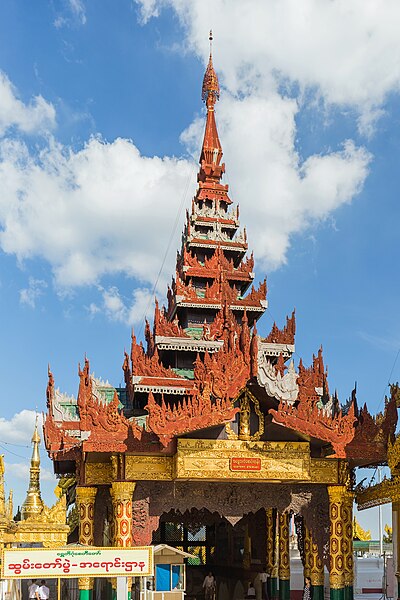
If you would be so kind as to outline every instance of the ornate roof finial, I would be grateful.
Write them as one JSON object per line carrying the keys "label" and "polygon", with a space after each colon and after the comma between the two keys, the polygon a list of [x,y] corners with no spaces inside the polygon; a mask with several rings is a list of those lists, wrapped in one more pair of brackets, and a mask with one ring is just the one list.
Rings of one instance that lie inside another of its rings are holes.
{"label": "ornate roof finial", "polygon": [[213,39],[212,30],[210,30],[209,38],[210,44],[210,52],[209,59],[205,74],[203,79],[202,92],[202,100],[205,102],[208,109],[211,109],[219,98],[220,92],[218,78],[214,69],[212,59],[212,43]]}
{"label": "ornate roof finial", "polygon": [[[203,180],[207,177],[215,178],[219,181],[224,171],[224,165],[220,165],[222,157],[222,149],[217,130],[215,119],[214,107],[215,103],[219,98],[220,90],[218,79],[212,63],[212,39],[213,41],[212,31],[210,31],[209,39],[210,41],[210,53],[209,60],[203,80],[202,93],[202,100],[206,103],[207,113],[206,125],[202,149],[200,157],[200,162],[202,168],[199,174],[199,180]],[[206,164],[211,166],[211,170],[206,168],[207,174],[204,169]]]}
{"label": "ornate roof finial", "polygon": [[42,512],[44,507],[40,490],[40,455],[39,451],[40,437],[38,431],[38,413],[36,416],[35,427],[31,442],[33,446],[30,471],[29,487],[27,492],[27,496],[22,506],[21,514],[23,519],[27,519],[29,517],[34,517],[38,515]]}

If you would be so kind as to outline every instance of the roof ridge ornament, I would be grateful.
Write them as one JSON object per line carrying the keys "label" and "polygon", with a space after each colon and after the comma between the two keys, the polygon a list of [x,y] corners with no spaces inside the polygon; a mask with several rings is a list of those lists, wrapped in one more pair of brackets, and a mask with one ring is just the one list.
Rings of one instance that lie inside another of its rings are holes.
{"label": "roof ridge ornament", "polygon": [[202,100],[206,103],[207,109],[212,109],[216,101],[219,100],[220,92],[219,81],[213,66],[212,55],[212,45],[213,37],[212,30],[210,30],[209,38],[210,44],[210,52],[208,64],[205,73],[203,80],[202,91]]}

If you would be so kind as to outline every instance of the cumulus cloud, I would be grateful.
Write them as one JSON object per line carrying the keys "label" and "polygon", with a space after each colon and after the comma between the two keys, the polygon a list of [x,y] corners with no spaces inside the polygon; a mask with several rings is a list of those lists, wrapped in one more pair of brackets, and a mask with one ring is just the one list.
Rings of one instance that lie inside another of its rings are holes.
{"label": "cumulus cloud", "polygon": [[[6,460],[5,465],[5,472],[11,474],[13,479],[18,479],[22,480],[27,484],[29,481],[30,470],[30,466],[29,461],[13,463],[8,463]],[[53,472],[49,469],[42,466],[40,472],[40,482],[53,482],[54,488],[56,484],[56,478]]]}
{"label": "cumulus cloud", "polygon": [[111,320],[122,322],[131,325],[142,324],[145,317],[149,316],[153,309],[153,302],[154,298],[149,289],[145,288],[135,288],[130,298],[124,298],[116,286],[112,286],[106,289],[99,287],[101,294],[101,304],[91,303],[88,308],[88,311],[92,317],[100,313],[105,313],[107,317]]}
{"label": "cumulus cloud", "polygon": [[0,137],[4,135],[9,129],[13,127],[26,134],[32,134],[43,133],[54,128],[55,124],[55,110],[53,105],[45,100],[41,95],[34,97],[30,103],[26,104],[19,99],[15,88],[10,81],[6,74],[0,71]]}
{"label": "cumulus cloud", "polygon": [[109,144],[93,138],[77,153],[52,141],[38,156],[30,153],[22,141],[5,140],[0,145],[0,179],[2,190],[0,198],[0,245],[5,252],[15,254],[19,260],[40,256],[49,262],[53,269],[57,286],[65,287],[96,283],[105,274],[124,273],[146,282],[154,282],[167,246],[167,242],[189,178],[194,176],[194,167],[189,161],[166,157],[143,157],[132,142],[120,138]]}
{"label": "cumulus cloud", "polygon": [[[20,444],[29,446],[34,430],[36,419],[36,412],[31,410],[24,409],[18,413],[16,413],[10,420],[0,416],[0,441],[12,444]],[[41,413],[38,417],[38,425],[39,433],[41,432],[42,424],[42,416]]]}
{"label": "cumulus cloud", "polygon": [[255,0],[245,3],[240,0],[231,0],[228,6],[225,0],[137,0],[143,22],[158,16],[163,7],[170,7],[176,12],[186,32],[185,44],[202,58],[208,56],[208,42],[206,33],[212,25],[215,35],[215,53],[224,84],[233,94],[246,93],[254,89],[276,89],[280,86],[295,83],[302,89],[314,90],[326,103],[355,108],[361,117],[359,123],[364,132],[369,133],[371,125],[381,113],[379,107],[389,93],[400,89],[400,45],[397,25],[400,19],[400,4],[395,0],[387,0],[383,9],[380,0],[303,0],[297,3],[290,0]]}

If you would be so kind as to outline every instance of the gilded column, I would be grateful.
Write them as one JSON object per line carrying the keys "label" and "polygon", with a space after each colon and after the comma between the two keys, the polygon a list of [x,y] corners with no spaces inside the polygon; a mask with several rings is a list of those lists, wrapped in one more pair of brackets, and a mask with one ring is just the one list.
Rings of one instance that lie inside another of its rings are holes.
{"label": "gilded column", "polygon": [[346,490],[343,495],[342,510],[343,532],[343,544],[344,570],[345,600],[353,600],[354,596],[354,569],[353,546],[353,506],[354,496],[353,492]]}
{"label": "gilded column", "polygon": [[313,600],[323,600],[324,596],[324,564],[319,552],[318,544],[314,541],[311,531],[304,525],[305,533],[304,543],[305,555],[304,577],[310,577],[313,590]]}
{"label": "gilded column", "polygon": [[[135,482],[119,481],[114,481],[111,486],[111,496],[113,508],[114,538],[114,546],[119,547],[128,547],[132,546],[132,505],[133,495],[136,484]],[[131,598],[131,578],[128,581],[128,600]],[[116,591],[116,581],[112,580],[113,587]]]}
{"label": "gilded column", "polygon": [[290,600],[290,559],[289,536],[289,513],[279,514],[279,519],[278,523],[279,527],[279,563],[278,567],[279,585],[279,600]]}
{"label": "gilded column", "polygon": [[304,559],[303,572],[304,580],[306,577],[310,577],[311,571],[312,562],[311,545],[311,536],[310,532],[303,519],[303,524],[304,546]]}
{"label": "gilded column", "polygon": [[276,511],[269,507],[266,511],[266,570],[269,575],[268,582],[268,597],[274,600],[277,596],[277,576],[273,577],[274,568],[276,563],[276,554],[275,550],[276,544],[275,536],[276,530]]}
{"label": "gilded column", "polygon": [[343,501],[347,490],[345,486],[328,486],[330,525],[330,596],[331,600],[344,600],[345,596],[345,559],[344,552],[347,548],[346,544],[343,544],[344,535],[343,510]]}
{"label": "gilded column", "polygon": [[395,572],[397,580],[397,598],[400,598],[400,501],[392,502],[392,538],[393,544],[394,562]]}
{"label": "gilded column", "polygon": [[278,585],[279,557],[279,527],[278,520],[279,518],[276,509],[274,509],[274,529],[275,533],[274,556],[273,568],[272,568],[270,580],[271,580],[271,594],[270,598],[273,600],[277,600],[279,597]]}
{"label": "gilded column", "polygon": [[[94,545],[94,508],[97,489],[96,487],[88,487],[78,486],[76,489],[76,501],[78,506],[79,516],[79,543],[83,545]],[[93,579],[91,578],[86,577],[78,579],[79,591],[79,600],[90,600],[92,596],[93,584]]]}

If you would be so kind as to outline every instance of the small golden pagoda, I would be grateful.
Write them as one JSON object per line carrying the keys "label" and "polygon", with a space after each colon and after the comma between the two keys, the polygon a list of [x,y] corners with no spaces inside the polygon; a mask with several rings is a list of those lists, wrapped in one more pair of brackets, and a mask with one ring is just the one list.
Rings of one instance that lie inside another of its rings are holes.
{"label": "small golden pagoda", "polygon": [[0,548],[16,546],[21,544],[40,543],[45,547],[52,547],[66,544],[69,531],[69,527],[66,523],[66,502],[65,495],[61,496],[53,507],[49,508],[44,503],[41,497],[40,486],[40,454],[39,450],[40,440],[36,421],[32,442],[33,447],[30,470],[29,485],[26,498],[21,508],[21,520],[17,521],[13,519],[13,503],[11,491],[7,502],[5,497],[4,482],[5,469],[4,464],[4,456],[0,455]]}

